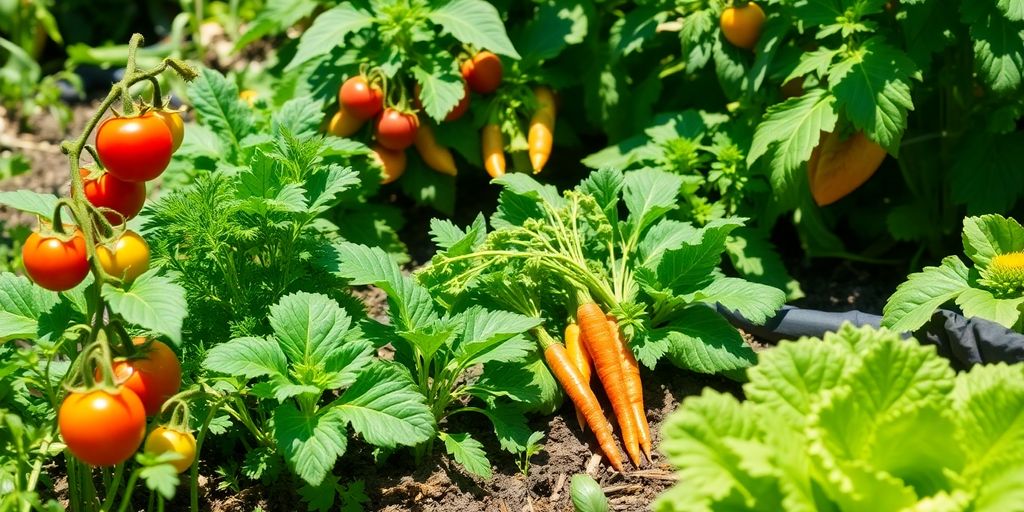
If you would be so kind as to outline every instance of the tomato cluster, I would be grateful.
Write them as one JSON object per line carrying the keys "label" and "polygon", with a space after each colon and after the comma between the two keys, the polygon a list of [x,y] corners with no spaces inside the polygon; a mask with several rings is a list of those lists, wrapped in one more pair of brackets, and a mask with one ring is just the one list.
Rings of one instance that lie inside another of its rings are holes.
{"label": "tomato cluster", "polygon": [[[454,160],[449,149],[438,144],[428,123],[421,123],[417,111],[422,109],[421,94],[422,88],[419,83],[413,84],[412,99],[415,109],[405,107],[404,93],[399,105],[387,104],[388,93],[376,77],[362,74],[347,79],[341,86],[338,93],[339,109],[326,121],[326,132],[341,137],[351,137],[361,130],[366,123],[371,120],[375,142],[372,147],[372,159],[383,168],[382,184],[392,183],[404,173],[407,161],[404,151],[414,145],[426,164],[433,169],[444,174],[455,175],[456,171]],[[491,94],[500,86],[502,78],[502,65],[498,56],[488,51],[481,51],[462,62],[460,68],[463,80],[463,93],[461,99],[443,119],[447,122],[452,122],[462,117],[469,109],[472,93]]]}

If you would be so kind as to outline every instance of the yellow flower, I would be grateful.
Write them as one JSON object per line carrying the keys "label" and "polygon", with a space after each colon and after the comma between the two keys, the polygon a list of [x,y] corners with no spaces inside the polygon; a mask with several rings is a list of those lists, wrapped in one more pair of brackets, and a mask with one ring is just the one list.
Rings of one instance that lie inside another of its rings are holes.
{"label": "yellow flower", "polygon": [[1024,252],[1016,251],[1008,253],[996,255],[989,263],[988,267],[982,270],[980,283],[993,290],[1000,296],[1018,296],[1024,293]]}

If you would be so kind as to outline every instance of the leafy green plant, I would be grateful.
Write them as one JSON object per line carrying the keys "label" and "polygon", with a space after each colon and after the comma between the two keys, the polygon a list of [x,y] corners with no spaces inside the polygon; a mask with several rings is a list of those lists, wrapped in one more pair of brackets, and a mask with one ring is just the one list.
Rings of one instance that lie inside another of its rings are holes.
{"label": "leafy green plant", "polygon": [[[482,444],[468,433],[452,432],[444,427],[447,419],[457,414],[478,413],[490,419],[503,450],[528,457],[540,434],[529,430],[523,413],[526,408],[541,408],[542,402],[554,400],[551,396],[541,396],[541,389],[533,383],[532,373],[546,370],[533,364],[534,342],[523,334],[541,323],[539,319],[479,306],[443,313],[423,286],[401,272],[382,250],[346,243],[337,245],[338,274],[350,280],[351,285],[376,285],[388,294],[390,324],[366,327],[366,331],[381,344],[392,342],[396,348],[395,360],[406,367],[426,401],[439,427],[435,437],[444,444],[447,453],[470,472],[489,479],[492,471]],[[433,449],[432,442],[421,447],[420,455]],[[479,399],[485,407],[467,402]],[[483,373],[474,375],[481,364]]]}
{"label": "leafy green plant", "polygon": [[220,381],[229,385],[226,396],[237,403],[243,398],[255,398],[266,406],[255,410],[259,416],[254,419],[244,410],[231,410],[262,446],[273,446],[292,470],[310,486],[320,486],[347,449],[350,427],[369,444],[387,449],[421,443],[435,434],[435,422],[418,389],[403,369],[394,364],[375,360],[374,347],[342,308],[327,296],[300,292],[283,297],[270,311],[269,320],[274,333],[268,337],[241,337],[216,346],[207,352],[203,364],[204,369],[226,375]]}
{"label": "leafy green plant", "polygon": [[680,175],[684,181],[680,193],[681,206],[671,215],[675,218],[699,225],[735,216],[741,216],[756,220],[729,235],[726,250],[735,269],[748,279],[785,290],[791,300],[804,296],[797,282],[789,276],[781,259],[769,239],[770,231],[780,213],[771,200],[769,183],[766,176],[751,171],[746,165],[745,150],[753,133],[751,126],[739,123],[731,123],[728,115],[687,110],[679,113],[658,114],[643,132],[586,157],[582,163],[593,169],[608,167],[624,170],[655,168]]}
{"label": "leafy green plant", "polygon": [[743,386],[747,401],[711,390],[687,399],[665,424],[662,451],[679,470],[680,483],[662,495],[653,505],[656,511],[711,510],[961,510],[992,511],[1018,509],[1022,496],[1018,483],[1024,471],[1023,435],[1020,418],[1024,407],[1024,365],[979,366],[957,375],[932,346],[922,346],[891,331],[845,325],[839,332],[782,344],[761,354],[760,364],[748,370],[749,382]]}
{"label": "leafy green plant", "polygon": [[608,500],[599,484],[589,474],[582,473],[573,476],[571,481],[570,490],[570,495],[575,512],[607,512],[610,507]]}
{"label": "leafy green plant", "polygon": [[[459,294],[478,287],[481,295],[499,297],[505,307],[531,316],[539,307],[547,318],[560,319],[575,308],[576,291],[590,295],[625,328],[627,338],[639,361],[652,369],[663,356],[682,368],[708,373],[742,369],[755,362],[754,354],[731,325],[710,307],[717,303],[739,312],[756,323],[763,321],[785,302],[785,293],[775,288],[726,276],[718,269],[729,233],[743,224],[743,219],[733,217],[709,221],[703,228],[666,217],[677,207],[676,199],[684,181],[680,176],[649,168],[625,173],[605,168],[595,172],[576,187],[560,195],[552,185],[542,185],[526,175],[509,175],[495,181],[504,187],[488,233],[482,219],[463,231],[444,223],[434,227],[435,240],[442,249],[420,276],[445,304],[457,304]],[[555,309],[538,304],[527,305],[518,287],[504,294],[496,282],[507,269],[514,269],[503,281],[543,283],[538,295],[562,303]],[[620,206],[629,214],[619,218]]]}
{"label": "leafy green plant", "polygon": [[884,307],[883,325],[897,331],[914,331],[928,321],[934,311],[945,304],[953,302],[961,309],[966,317],[980,317],[1019,331],[1024,331],[1022,308],[1024,304],[1024,228],[1015,219],[994,215],[965,218],[963,224],[963,249],[973,266],[969,267],[957,256],[947,256],[937,267],[925,267],[922,272],[912,274],[897,288]]}

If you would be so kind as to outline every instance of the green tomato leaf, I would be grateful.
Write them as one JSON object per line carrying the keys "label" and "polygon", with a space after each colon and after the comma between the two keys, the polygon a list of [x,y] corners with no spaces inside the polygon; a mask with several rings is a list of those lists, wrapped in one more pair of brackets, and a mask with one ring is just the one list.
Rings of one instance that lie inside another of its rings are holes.
{"label": "green tomato leaf", "polygon": [[102,297],[109,304],[111,312],[120,315],[130,323],[168,337],[175,345],[180,345],[182,324],[187,312],[187,303],[185,299],[185,290],[169,278],[157,274],[158,269],[150,269],[135,280],[129,287],[122,289],[109,284],[103,286]]}
{"label": "green tomato leaf", "polygon": [[492,475],[492,470],[481,443],[473,438],[467,433],[451,434],[439,431],[439,437],[444,441],[446,452],[450,455],[469,472],[485,479],[490,479]]}
{"label": "green tomato leaf", "polygon": [[228,342],[214,346],[206,352],[202,365],[205,369],[229,375],[240,375],[250,379],[262,376],[286,376],[288,371],[286,356],[276,341],[261,338],[247,337],[234,339]]}
{"label": "green tomato leaf", "polygon": [[1,273],[0,278],[0,342],[8,341],[14,339],[26,339],[31,340],[37,338],[39,327],[39,318],[59,304],[59,295],[34,285],[28,278],[10,273]]}
{"label": "green tomato leaf", "polygon": [[465,88],[461,75],[454,67],[450,66],[446,69],[436,64],[430,72],[419,66],[412,67],[412,72],[420,88],[419,98],[427,115],[439,123],[453,110],[468,92]]}
{"label": "green tomato leaf", "polygon": [[285,73],[291,71],[308,61],[344,43],[347,35],[359,31],[372,25],[374,21],[373,15],[358,8],[350,3],[343,3],[322,13],[316,17],[311,26],[303,33],[294,56],[285,69]]}
{"label": "green tomato leaf", "polygon": [[336,409],[326,409],[314,414],[302,412],[289,402],[277,407],[274,412],[274,436],[281,453],[293,471],[309,485],[318,486],[332,469],[338,457],[344,454],[347,448],[347,430],[343,419]]}
{"label": "green tomato leaf", "polygon": [[204,67],[199,69],[199,76],[189,85],[189,96],[199,121],[219,137],[230,158],[241,150],[241,140],[255,131],[255,123],[251,109],[239,98],[239,91],[233,80],[227,79],[217,71]]}
{"label": "green tomato leaf", "polygon": [[33,214],[45,220],[51,220],[57,203],[57,197],[52,194],[43,194],[27,190],[20,190],[16,191],[10,191],[0,192],[0,205],[6,206],[21,211]]}
{"label": "green tomato leaf", "polygon": [[428,14],[429,19],[442,27],[443,31],[450,34],[464,44],[469,44],[515,59],[520,58],[508,37],[498,11],[493,5],[482,0],[453,0]]}
{"label": "green tomato leaf", "polygon": [[280,301],[270,308],[269,321],[282,350],[291,363],[308,367],[321,364],[341,346],[351,324],[351,318],[335,301],[324,295],[299,292],[282,297]]}
{"label": "green tomato leaf", "polygon": [[631,233],[639,233],[669,212],[677,208],[677,197],[683,185],[683,180],[679,175],[655,169],[643,169],[625,174],[623,184],[623,200],[630,215],[626,221]]}
{"label": "green tomato leaf", "polygon": [[[1009,94],[1019,90],[1024,74],[1024,21],[1009,19],[1002,14],[992,2],[970,2],[962,6],[963,21],[970,26],[970,37],[974,47],[974,60],[982,78],[996,94]],[[1020,0],[1000,0],[1000,7],[1015,14],[1019,11]]]}
{"label": "green tomato leaf", "polygon": [[770,107],[755,132],[746,162],[750,166],[770,150],[772,151],[771,170],[771,181],[774,190],[779,193],[795,187],[801,180],[795,173],[804,169],[804,165],[810,158],[812,150],[818,145],[821,132],[833,132],[838,117],[833,105],[835,98],[823,89],[812,89],[800,97],[792,98]]}
{"label": "green tomato leaf", "polygon": [[341,397],[328,406],[341,419],[350,424],[371,445],[386,448],[394,448],[398,446],[413,446],[429,439],[435,432],[434,418],[430,410],[424,403],[424,399],[405,368],[391,363],[375,362],[362,372]]}

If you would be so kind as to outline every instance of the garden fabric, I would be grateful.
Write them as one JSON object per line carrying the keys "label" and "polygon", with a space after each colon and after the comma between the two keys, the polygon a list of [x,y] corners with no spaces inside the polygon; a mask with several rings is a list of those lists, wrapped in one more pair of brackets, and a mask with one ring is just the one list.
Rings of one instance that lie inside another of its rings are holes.
{"label": "garden fabric", "polygon": [[[1002,362],[1011,364],[1024,361],[1024,336],[993,322],[979,318],[968,319],[955,312],[944,310],[937,310],[929,321],[912,335],[922,343],[936,346],[938,353],[950,360],[955,369],[964,370],[976,364],[988,364]],[[835,331],[846,321],[858,326],[868,325],[878,328],[883,317],[854,310],[843,312],[828,312],[785,306],[762,326],[754,325],[740,315],[719,305],[718,310],[729,319],[732,324],[761,339],[775,342],[803,337],[820,337],[826,332]]]}

